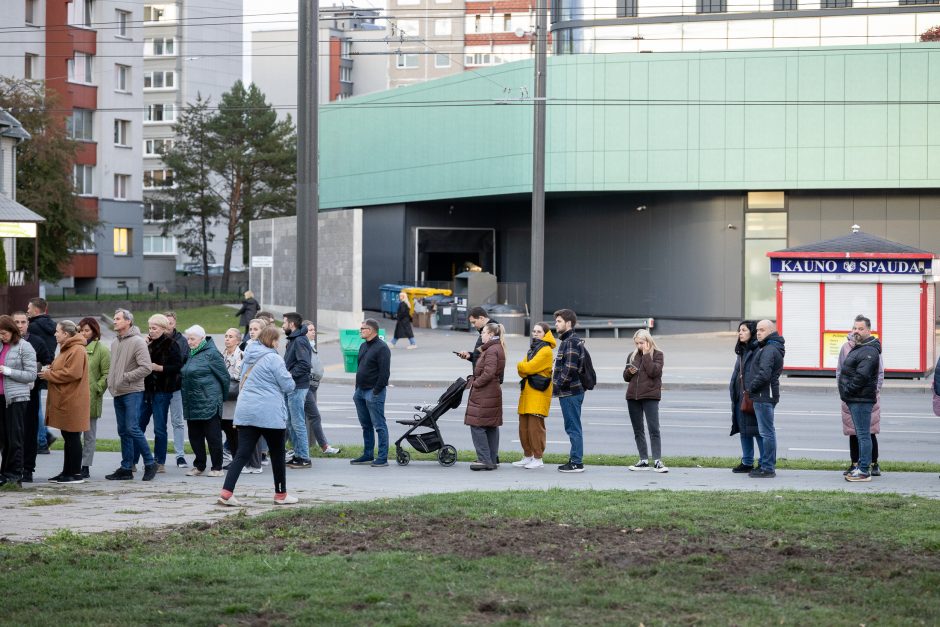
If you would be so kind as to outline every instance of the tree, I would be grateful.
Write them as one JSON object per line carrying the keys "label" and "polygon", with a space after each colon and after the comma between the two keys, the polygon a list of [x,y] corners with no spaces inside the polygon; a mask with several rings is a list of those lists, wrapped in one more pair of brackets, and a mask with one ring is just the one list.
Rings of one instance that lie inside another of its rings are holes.
{"label": "tree", "polygon": [[930,28],[920,35],[920,42],[933,42],[940,41],[940,26],[937,26]]}
{"label": "tree", "polygon": [[239,79],[221,98],[217,113],[210,122],[215,147],[213,151],[212,168],[220,177],[219,191],[223,201],[222,220],[226,235],[221,290],[227,291],[230,278],[230,266],[234,242],[243,241],[243,261],[247,266],[249,249],[248,242],[250,220],[286,215],[294,210],[296,193],[296,137],[291,120],[278,121],[276,111],[266,101],[263,93],[252,83],[247,90]]}
{"label": "tree", "polygon": [[222,214],[221,197],[213,186],[212,155],[216,147],[210,128],[214,114],[209,111],[209,101],[198,95],[196,101],[183,109],[174,127],[176,138],[171,147],[162,153],[162,159],[167,168],[174,172],[173,185],[161,195],[161,200],[165,201],[170,209],[170,218],[164,227],[164,237],[172,229],[176,234],[178,245],[188,256],[201,259],[203,271],[204,291],[209,291],[209,266],[214,260],[209,244],[214,238],[212,227]]}
{"label": "tree", "polygon": [[[17,168],[17,201],[46,219],[38,226],[39,256],[39,280],[57,282],[62,276],[62,269],[71,258],[71,251],[82,245],[88,236],[98,225],[97,217],[86,214],[79,206],[73,192],[72,176],[77,144],[68,138],[58,107],[58,99],[55,91],[46,91],[43,83],[0,76],[0,107],[9,111],[33,137],[18,147]],[[17,268],[32,273],[35,239],[23,239],[18,245]]]}

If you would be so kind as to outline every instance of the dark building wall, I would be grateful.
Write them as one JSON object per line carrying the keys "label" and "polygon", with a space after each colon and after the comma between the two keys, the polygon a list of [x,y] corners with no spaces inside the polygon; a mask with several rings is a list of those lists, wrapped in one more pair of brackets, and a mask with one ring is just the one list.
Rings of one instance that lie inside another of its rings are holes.
{"label": "dark building wall", "polygon": [[404,205],[392,205],[390,206],[370,207],[363,209],[362,244],[363,255],[362,264],[362,307],[367,310],[380,310],[379,286],[385,283],[395,282],[405,278],[405,216],[406,210]]}

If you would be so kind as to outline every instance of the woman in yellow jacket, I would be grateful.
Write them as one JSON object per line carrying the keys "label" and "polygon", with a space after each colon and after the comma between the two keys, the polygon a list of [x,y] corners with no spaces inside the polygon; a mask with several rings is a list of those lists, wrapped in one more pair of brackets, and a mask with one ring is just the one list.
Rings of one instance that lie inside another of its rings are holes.
{"label": "woman in yellow jacket", "polygon": [[553,350],[557,343],[547,323],[538,323],[533,326],[531,334],[532,340],[531,346],[525,358],[517,364],[517,370],[520,377],[521,392],[518,409],[519,417],[519,432],[524,454],[523,459],[512,464],[529,470],[544,466],[542,459],[546,443],[545,419],[548,415],[552,396],[552,384]]}

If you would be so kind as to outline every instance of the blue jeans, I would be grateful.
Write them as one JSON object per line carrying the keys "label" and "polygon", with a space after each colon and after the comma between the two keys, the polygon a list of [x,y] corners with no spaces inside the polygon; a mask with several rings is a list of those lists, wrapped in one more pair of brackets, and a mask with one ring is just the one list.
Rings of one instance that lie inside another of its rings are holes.
{"label": "blue jeans", "polygon": [[378,434],[378,454],[376,461],[383,462],[387,461],[388,449],[388,434],[384,410],[386,395],[386,390],[382,390],[379,394],[375,395],[371,389],[356,388],[353,398],[359,420],[363,433],[363,457],[370,458],[374,455],[375,435]]}
{"label": "blue jeans", "polygon": [[741,464],[748,466],[752,466],[754,461],[754,442],[756,441],[760,456],[763,457],[764,451],[764,446],[762,438],[758,436],[746,436],[742,433],[739,433],[741,443],[742,455]]}
{"label": "blue jeans", "polygon": [[170,404],[170,414],[174,437],[174,452],[177,457],[185,455],[185,445],[186,425],[184,420],[181,396],[181,391],[178,390],[172,393]]}
{"label": "blue jeans", "polygon": [[763,446],[760,452],[760,468],[766,471],[775,471],[776,457],[776,438],[774,424],[774,404],[767,402],[755,402],[753,403],[758,424],[759,431]]}
{"label": "blue jeans", "polygon": [[563,416],[565,430],[570,440],[571,444],[569,459],[571,463],[579,464],[583,463],[583,437],[581,421],[581,413],[584,397],[584,393],[576,395],[563,397],[558,398]]}
{"label": "blue jeans", "polygon": [[287,405],[289,416],[287,428],[287,434],[292,443],[295,456],[304,460],[310,460],[309,447],[305,413],[304,408],[308,388],[303,388],[287,394]]}
{"label": "blue jeans", "polygon": [[[165,464],[166,460],[168,441],[168,432],[167,427],[168,413],[173,393],[165,392],[145,392],[142,401],[139,419],[140,431],[145,434],[152,415],[154,422],[154,448],[153,453],[157,464]],[[135,463],[142,452],[135,447],[135,453],[134,457]]]}
{"label": "blue jeans", "polygon": [[122,455],[121,468],[127,470],[132,468],[136,450],[142,454],[145,466],[154,464],[154,459],[146,439],[139,425],[140,408],[143,400],[144,392],[135,392],[115,397],[113,401],[115,410],[118,432],[121,442],[121,451]]}
{"label": "blue jeans", "polygon": [[865,474],[869,474],[872,456],[871,423],[871,414],[874,403],[856,402],[847,403],[852,419],[858,441],[859,449],[859,471]]}
{"label": "blue jeans", "polygon": [[[414,337],[409,337],[408,340],[410,345],[416,345],[416,342]],[[391,346],[395,346],[399,338],[393,338],[391,341]]]}
{"label": "blue jeans", "polygon": [[46,426],[44,413],[45,405],[45,401],[43,393],[44,390],[40,390],[39,394],[38,415],[38,421],[37,442],[39,450],[48,448],[48,439],[49,432]]}

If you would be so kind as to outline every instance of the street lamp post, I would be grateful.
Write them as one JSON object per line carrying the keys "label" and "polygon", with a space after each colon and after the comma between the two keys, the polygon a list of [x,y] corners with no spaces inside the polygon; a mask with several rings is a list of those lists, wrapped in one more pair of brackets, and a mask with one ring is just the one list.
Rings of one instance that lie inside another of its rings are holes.
{"label": "street lamp post", "polygon": [[545,227],[545,154],[547,39],[547,0],[537,0],[536,13],[536,45],[534,69],[534,89],[533,172],[531,233],[530,290],[530,316],[532,325],[541,320],[544,310],[544,249]]}
{"label": "street lamp post", "polygon": [[318,234],[318,12],[318,0],[298,0],[298,55],[297,161],[296,298],[295,309],[317,324]]}

